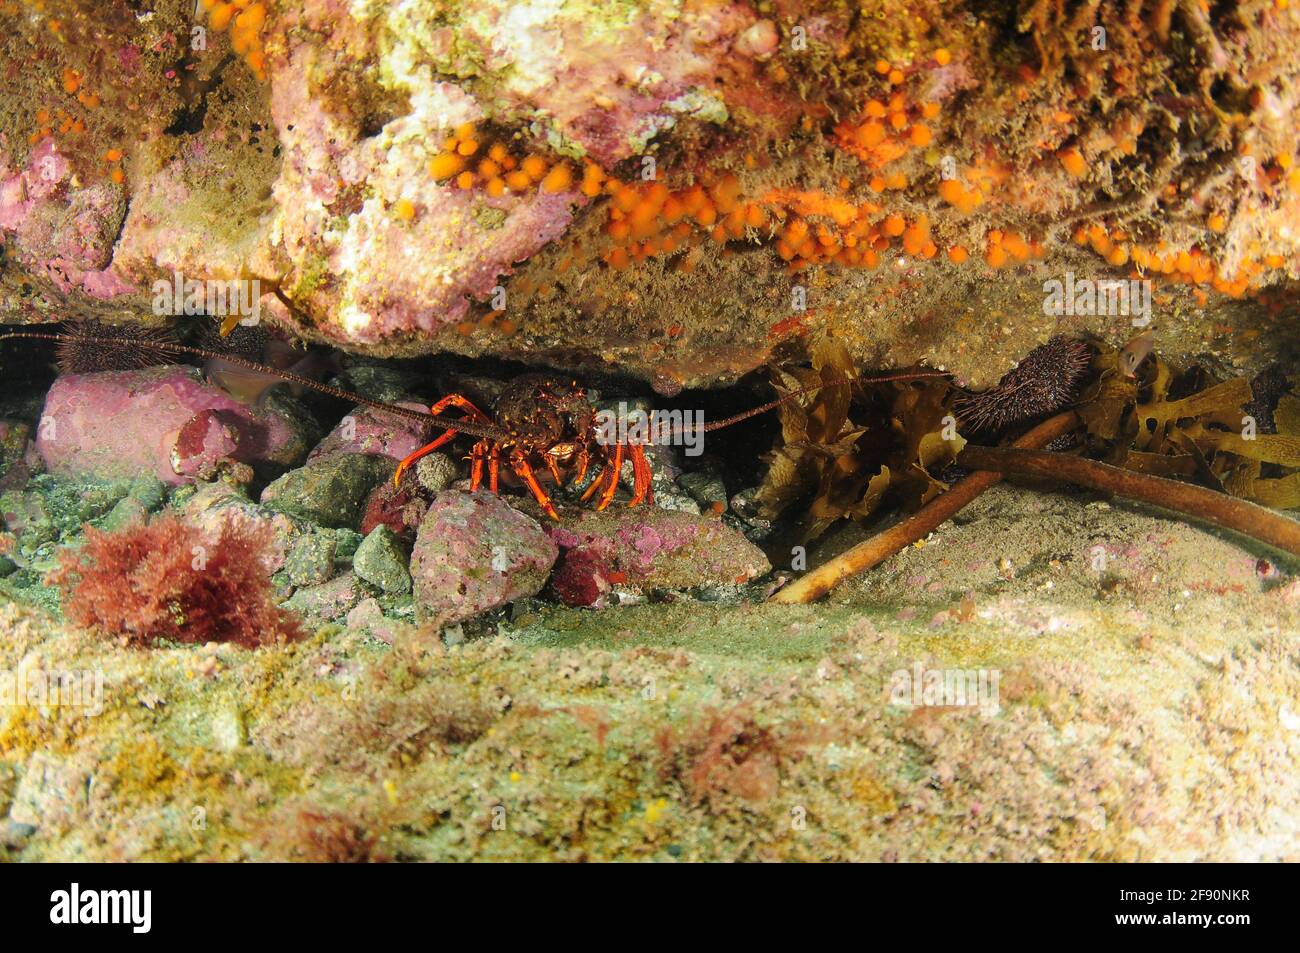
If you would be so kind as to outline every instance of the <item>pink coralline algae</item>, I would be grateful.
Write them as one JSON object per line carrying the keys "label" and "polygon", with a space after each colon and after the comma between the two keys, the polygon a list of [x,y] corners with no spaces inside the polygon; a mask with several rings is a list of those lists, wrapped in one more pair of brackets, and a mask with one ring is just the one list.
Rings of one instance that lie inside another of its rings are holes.
{"label": "pink coralline algae", "polygon": [[504,5],[470,1],[459,8],[456,26],[432,26],[421,44],[454,69],[475,70],[494,80],[487,105],[495,115],[526,117],[541,116],[560,139],[577,144],[588,158],[606,167],[643,151],[647,141],[688,117],[721,120],[726,114],[722,93],[754,82],[754,64],[773,53],[777,38],[773,23],[758,19],[748,4],[680,4],[668,15],[654,8],[613,10],[604,4]]}
{"label": "pink coralline algae", "polygon": [[373,489],[366,500],[359,530],[363,535],[367,535],[378,526],[385,525],[402,539],[412,539],[428,508],[427,502],[412,485],[414,481],[409,481],[399,488],[389,479]]}
{"label": "pink coralline algae", "polygon": [[[429,442],[433,428],[408,419],[358,406],[346,415],[328,436],[313,449],[308,459],[312,461],[341,453],[357,453],[390,457],[399,461]],[[397,405],[423,412],[428,410],[427,405],[408,401],[398,401]]]}
{"label": "pink coralline algae", "polygon": [[[451,83],[429,83],[413,113],[393,119],[374,135],[362,139],[357,123],[330,110],[316,91],[331,73],[349,65],[314,48],[298,46],[273,68],[271,107],[283,151],[283,164],[273,192],[279,209],[276,252],[286,254],[293,267],[283,284],[295,303],[314,314],[329,315],[316,331],[334,341],[373,344],[410,332],[434,334],[454,326],[466,315],[472,300],[486,299],[513,267],[567,231],[575,207],[587,201],[576,191],[490,197],[432,179],[427,166],[445,136],[439,125],[476,121],[482,113],[473,99]],[[410,208],[410,215],[397,214],[397,208]]]}
{"label": "pink coralline algae", "polygon": [[227,459],[248,463],[267,461],[290,465],[300,462],[308,447],[295,420],[275,410],[254,410],[229,398],[223,391],[202,381],[196,370],[178,365],[137,370],[61,376],[49,391],[37,434],[37,449],[50,472],[64,476],[130,477],[150,472],[169,485],[183,484]]}
{"label": "pink coralline algae", "polygon": [[556,568],[550,582],[551,590],[567,605],[581,607],[600,608],[605,605],[607,593],[613,588],[609,577],[614,574],[604,558],[589,549],[574,549],[567,552]]}
{"label": "pink coralline algae", "polygon": [[24,169],[10,171],[6,157],[0,153],[0,232],[10,233],[17,260],[34,275],[46,279],[63,294],[76,289],[98,298],[107,298],[133,290],[131,283],[112,270],[113,247],[126,210],[126,199],[120,187],[105,183],[78,188],[72,184],[71,165],[48,137],[35,146]]}

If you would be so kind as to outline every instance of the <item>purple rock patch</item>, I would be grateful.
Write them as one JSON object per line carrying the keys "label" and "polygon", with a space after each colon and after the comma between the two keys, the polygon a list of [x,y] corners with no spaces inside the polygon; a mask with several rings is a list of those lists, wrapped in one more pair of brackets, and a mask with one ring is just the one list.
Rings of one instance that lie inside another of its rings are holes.
{"label": "purple rock patch", "polygon": [[298,464],[306,449],[294,420],[274,410],[255,410],[234,400],[218,388],[204,382],[196,369],[179,366],[61,376],[49,390],[35,445],[49,472],[62,476],[93,476],[108,479],[152,473],[169,486],[191,482],[195,474],[207,472],[223,458],[245,463],[269,461],[290,465]]}

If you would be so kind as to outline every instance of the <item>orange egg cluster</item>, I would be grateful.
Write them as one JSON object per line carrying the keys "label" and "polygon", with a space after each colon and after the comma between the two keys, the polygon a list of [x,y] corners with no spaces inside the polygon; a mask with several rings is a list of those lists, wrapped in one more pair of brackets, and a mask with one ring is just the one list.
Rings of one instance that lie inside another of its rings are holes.
{"label": "orange egg cluster", "polygon": [[[740,182],[734,174],[728,173],[680,190],[672,190],[660,182],[627,183],[611,178],[604,185],[611,198],[605,231],[615,245],[605,253],[604,259],[612,268],[623,269],[633,262],[659,255],[668,255],[707,237],[719,243],[744,237],[749,229],[757,229],[767,224],[767,214],[759,203],[742,200]],[[688,251],[679,264],[679,269],[691,271],[701,256]]]}
{"label": "orange egg cluster", "polygon": [[259,81],[266,82],[265,63],[265,53],[261,37],[261,31],[266,19],[266,7],[263,3],[250,0],[200,0],[201,6],[207,12],[209,27],[219,33],[229,29],[231,46],[234,53],[242,57]]}
{"label": "orange egg cluster", "polygon": [[983,203],[984,197],[978,186],[967,186],[960,178],[942,179],[938,190],[941,198],[964,214],[970,214]]}
{"label": "orange egg cluster", "polygon": [[506,337],[511,337],[518,331],[518,325],[512,320],[505,317],[500,317],[501,312],[489,311],[477,320],[466,320],[458,323],[455,329],[458,334],[465,337],[472,336],[475,332],[494,330]]}
{"label": "orange egg cluster", "polygon": [[428,164],[430,175],[439,182],[453,180],[457,187],[465,190],[481,188],[493,197],[530,192],[537,188],[553,193],[576,188],[592,198],[600,193],[606,175],[597,166],[587,162],[580,184],[576,180],[572,166],[566,161],[552,162],[542,155],[530,154],[521,158],[511,153],[503,143],[497,142],[483,146],[473,124],[460,125],[443,144],[442,149]]}
{"label": "orange egg cluster", "polygon": [[57,109],[52,112],[47,109],[42,109],[37,112],[36,118],[39,128],[28,136],[28,144],[34,144],[42,139],[52,136],[56,130],[60,133],[76,135],[86,131],[86,125],[84,120],[75,117],[61,109]]}
{"label": "orange egg cluster", "polygon": [[120,164],[123,157],[123,152],[119,149],[114,148],[106,151],[102,157],[103,161],[109,166],[109,176],[112,181],[117,184],[122,184],[126,178]]}
{"label": "orange egg cluster", "polygon": [[[1151,274],[1161,275],[1169,280],[1194,285],[1209,285],[1217,291],[1238,298],[1248,291],[1256,279],[1268,269],[1284,267],[1285,261],[1281,255],[1266,255],[1261,262],[1255,256],[1244,259],[1232,275],[1226,275],[1203,250],[1195,247],[1183,250],[1172,250],[1164,240],[1149,248],[1135,243],[1121,230],[1109,230],[1100,223],[1087,227],[1079,227],[1072,236],[1077,245],[1090,248],[1113,266],[1122,266],[1131,262],[1139,277]],[[1210,228],[1217,231],[1223,228],[1222,215],[1212,215],[1208,223]]]}
{"label": "orange egg cluster", "polygon": [[[62,109],[51,110],[43,108],[36,113],[37,129],[28,136],[28,143],[33,144],[58,132],[65,135],[77,135],[85,132],[87,127],[84,119]],[[62,72],[62,87],[64,92],[75,97],[79,104],[87,110],[97,109],[101,104],[100,95],[87,87],[82,73],[69,67],[65,67]]]}
{"label": "orange egg cluster", "polygon": [[1043,258],[1045,251],[1040,242],[1028,242],[1016,232],[999,230],[990,230],[986,237],[985,263],[996,269],[1012,264],[1024,263],[1031,258]]}
{"label": "orange egg cluster", "polygon": [[1275,158],[1274,162],[1280,174],[1284,174],[1289,187],[1294,191],[1300,192],[1300,167],[1294,167],[1294,157],[1289,153],[1283,153]]}
{"label": "orange egg cluster", "polygon": [[871,201],[856,203],[844,197],[811,190],[773,189],[756,198],[744,196],[737,176],[728,173],[676,191],[658,182],[630,184],[611,179],[607,185],[611,201],[605,232],[614,244],[602,257],[609,266],[620,270],[647,258],[671,255],[684,250],[677,268],[690,272],[701,258],[703,241],[721,243],[748,238],[756,242],[774,238],[774,249],[793,271],[826,264],[872,268],[878,264],[880,253],[898,244],[904,253],[928,260],[938,254],[926,214],[910,221],[898,213],[884,215],[881,206]]}
{"label": "orange egg cluster", "polygon": [[987,200],[1009,175],[1009,171],[1006,167],[993,163],[984,163],[961,171],[958,175],[951,177],[941,177],[938,189],[939,196],[947,203],[963,214],[970,214]]}
{"label": "orange egg cluster", "polygon": [[936,119],[940,113],[939,104],[930,102],[918,104],[911,103],[903,92],[898,91],[886,98],[882,97],[868,101],[861,116],[856,120],[842,122],[834,128],[835,141],[843,150],[856,156],[872,169],[881,171],[870,182],[875,192],[907,188],[907,177],[899,172],[884,174],[884,167],[904,157],[914,149],[928,147],[933,141],[933,131],[926,121]]}
{"label": "orange egg cluster", "polygon": [[1074,178],[1081,178],[1085,176],[1087,171],[1087,163],[1081,151],[1075,147],[1070,147],[1059,151],[1058,156],[1062,166],[1069,175]]}
{"label": "orange egg cluster", "polygon": [[[938,250],[930,235],[929,218],[923,214],[911,222],[898,212],[880,217],[881,208],[873,203],[868,202],[857,206],[849,205],[849,213],[834,214],[829,222],[816,223],[797,214],[787,219],[780,230],[775,250],[796,271],[810,266],[834,263],[849,267],[874,268],[878,263],[880,253],[892,247],[895,240],[899,241],[904,253],[929,260],[937,255]],[[778,210],[778,217],[787,212],[817,212],[808,208],[806,198],[801,198]]]}

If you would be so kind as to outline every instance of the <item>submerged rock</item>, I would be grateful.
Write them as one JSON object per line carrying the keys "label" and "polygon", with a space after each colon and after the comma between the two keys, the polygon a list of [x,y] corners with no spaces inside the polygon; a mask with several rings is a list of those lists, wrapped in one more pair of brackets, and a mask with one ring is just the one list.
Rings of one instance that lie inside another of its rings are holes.
{"label": "submerged rock", "polygon": [[428,498],[420,493],[408,476],[399,487],[391,480],[386,480],[371,491],[365,503],[359,529],[361,533],[368,534],[378,526],[385,526],[408,543],[414,539],[415,532],[428,508]]}
{"label": "submerged rock", "polygon": [[416,464],[416,477],[421,487],[431,493],[437,494],[450,487],[458,477],[459,469],[455,461],[447,454],[435,452],[422,457]]}
{"label": "submerged rock", "polygon": [[26,422],[9,420],[0,420],[0,491],[13,488],[21,489],[30,477],[34,469],[39,469],[39,458],[35,452],[31,440],[31,428]]}
{"label": "submerged rock", "polygon": [[353,557],[353,568],[358,577],[386,592],[395,594],[409,592],[412,586],[407,557],[396,534],[386,526],[380,524],[366,536]]}
{"label": "submerged rock", "polygon": [[392,476],[396,465],[390,458],[353,453],[339,453],[321,459],[289,472],[266,487],[261,496],[262,504],[274,510],[289,513],[330,528],[356,528],[360,523],[365,501],[373,489]]}
{"label": "submerged rock", "polygon": [[304,459],[316,429],[307,415],[293,416],[284,403],[258,410],[235,401],[219,388],[204,382],[198,369],[174,365],[135,370],[66,375],[57,379],[48,393],[35,444],[48,470],[55,475],[107,479],[152,474],[168,485],[179,485],[214,470],[223,461],[293,465]]}
{"label": "submerged rock", "polygon": [[329,580],[333,574],[337,543],[333,536],[322,533],[310,533],[298,537],[289,551],[284,567],[289,580],[296,588],[321,584]]}
{"label": "submerged rock", "polygon": [[591,549],[576,549],[568,552],[560,559],[550,582],[551,589],[566,605],[601,609],[606,603],[607,595],[613,587],[611,576],[619,578],[609,560]]}
{"label": "submerged rock", "polygon": [[[413,420],[362,406],[353,408],[309,455],[308,463],[340,454],[357,453],[390,457],[399,461],[430,441],[433,429],[432,425],[423,425]],[[397,401],[398,405],[420,411],[429,409],[425,405],[410,401]]]}
{"label": "submerged rock", "polygon": [[546,531],[562,550],[553,586],[562,599],[570,605],[595,605],[610,584],[643,589],[681,589],[745,584],[772,569],[762,551],[740,533],[716,519],[650,507],[612,509],[601,512],[583,509],[560,525],[547,525]]}
{"label": "submerged rock", "polygon": [[394,644],[401,632],[407,627],[405,623],[399,622],[386,617],[377,599],[370,597],[363,600],[347,614],[346,621],[349,629],[363,631],[387,644]]}
{"label": "submerged rock", "polygon": [[187,519],[215,533],[225,520],[232,519],[269,526],[274,534],[268,571],[274,573],[285,567],[291,552],[299,539],[312,533],[312,526],[299,517],[255,504],[239,492],[220,484],[208,484],[203,487],[185,503],[184,510]]}
{"label": "submerged rock", "polygon": [[350,570],[325,583],[301,589],[288,600],[286,607],[292,611],[324,621],[331,621],[342,617],[370,594],[365,584]]}
{"label": "submerged rock", "polygon": [[435,617],[446,623],[465,620],[502,605],[540,592],[559,553],[556,545],[535,519],[514,509],[496,495],[447,490],[435,499],[419,528],[410,564],[419,618]]}
{"label": "submerged rock", "polygon": [[14,794],[9,816],[11,821],[34,828],[51,827],[57,828],[73,824],[85,816],[87,805],[87,783],[93,772],[93,766],[86,757],[61,757],[36,751],[28,760]]}

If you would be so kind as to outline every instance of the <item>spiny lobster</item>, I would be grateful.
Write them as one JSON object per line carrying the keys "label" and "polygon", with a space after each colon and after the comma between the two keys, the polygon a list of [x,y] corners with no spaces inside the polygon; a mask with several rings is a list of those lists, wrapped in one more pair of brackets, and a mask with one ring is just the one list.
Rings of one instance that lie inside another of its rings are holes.
{"label": "spiny lobster", "polygon": [[[226,362],[375,410],[442,429],[446,432],[400,461],[394,477],[396,484],[417,460],[447,444],[460,433],[478,438],[467,457],[471,463],[471,489],[479,489],[486,468],[489,490],[499,492],[499,470],[503,460],[532,494],[548,517],[558,521],[560,516],[536,476],[534,465],[544,466],[559,487],[567,482],[560,468],[576,468],[575,480],[580,484],[585,478],[594,453],[599,454],[602,470],[580,498],[585,502],[598,493],[597,510],[604,510],[616,495],[625,458],[631,460],[633,471],[633,495],[629,507],[653,501],[651,468],[641,441],[601,441],[596,412],[585,391],[575,380],[539,373],[524,374],[508,383],[493,404],[495,420],[461,394],[448,394],[424,412],[368,398],[283,369],[273,368],[239,356],[165,340],[126,337],[24,331],[0,334],[0,341],[20,339],[95,345],[111,350],[137,349],[131,356],[140,367],[157,355],[187,356]],[[824,387],[899,381],[948,376],[944,371],[920,371],[866,378],[830,381],[800,389],[730,417],[690,428],[693,433],[713,432],[765,413],[790,400]],[[462,415],[445,419],[442,413],[455,407]]]}

